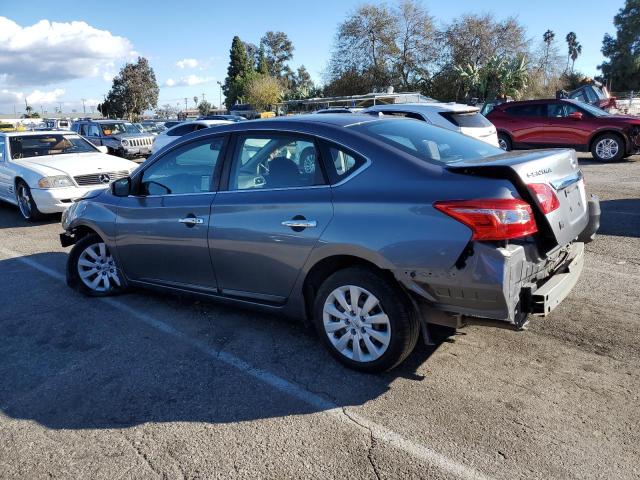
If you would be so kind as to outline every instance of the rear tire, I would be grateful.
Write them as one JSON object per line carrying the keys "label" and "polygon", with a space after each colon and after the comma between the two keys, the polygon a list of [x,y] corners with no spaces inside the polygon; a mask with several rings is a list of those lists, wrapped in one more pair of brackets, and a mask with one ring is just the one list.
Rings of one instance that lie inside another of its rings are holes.
{"label": "rear tire", "polygon": [[114,295],[122,292],[126,288],[123,276],[108,248],[99,235],[91,234],[84,237],[77,242],[70,252],[67,263],[67,284],[87,296],[98,297]]}
{"label": "rear tire", "polygon": [[377,373],[392,369],[403,361],[413,351],[419,336],[419,323],[405,294],[398,287],[373,270],[360,267],[354,267],[338,271],[326,279],[321,286],[315,299],[314,308],[314,323],[321,340],[333,357],[348,367],[362,372]]}
{"label": "rear tire", "polygon": [[19,180],[16,185],[16,198],[20,212],[25,220],[29,222],[33,222],[42,219],[44,215],[39,211],[31,193],[30,187],[23,181]]}
{"label": "rear tire", "polygon": [[511,151],[512,149],[512,143],[510,138],[507,134],[503,133],[498,133],[498,143],[500,148],[506,151]]}
{"label": "rear tire", "polygon": [[613,162],[621,160],[625,154],[625,144],[623,139],[619,135],[608,133],[596,138],[593,142],[591,152],[594,159],[601,162]]}

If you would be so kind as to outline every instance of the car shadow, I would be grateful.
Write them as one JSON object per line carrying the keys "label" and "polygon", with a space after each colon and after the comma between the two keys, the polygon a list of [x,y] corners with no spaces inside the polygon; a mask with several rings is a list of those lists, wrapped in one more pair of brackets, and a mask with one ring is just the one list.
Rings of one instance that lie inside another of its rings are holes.
{"label": "car shadow", "polygon": [[42,219],[34,222],[27,222],[22,216],[17,206],[0,200],[0,229],[9,228],[19,228],[37,226],[56,223],[60,223],[61,219],[61,214],[54,214],[44,215]]}
{"label": "car shadow", "polygon": [[586,165],[599,165],[604,166],[614,164],[619,164],[632,163],[636,161],[638,157],[631,157],[623,158],[617,161],[612,161],[604,162],[596,160],[593,157],[589,158],[579,157],[578,160],[579,165],[585,166]]}
{"label": "car shadow", "polygon": [[[2,289],[0,323],[3,338],[0,344],[0,411],[11,418],[34,421],[53,429],[124,428],[150,422],[194,422],[229,423],[313,413],[336,407],[362,405],[384,394],[399,377],[421,382],[425,377],[416,373],[442,343],[456,338],[441,336],[436,345],[428,347],[420,342],[412,355],[397,369],[380,375],[363,374],[344,368],[327,354],[313,333],[300,323],[285,321],[278,316],[252,312],[183,297],[169,297],[155,293],[133,293],[115,298],[130,308],[143,310],[154,319],[146,322],[102,300],[83,297],[60,282],[30,267],[36,264],[63,273],[67,254],[50,252],[0,261],[0,278],[11,277],[12,281]],[[282,378],[327,403],[309,402],[273,386]],[[251,371],[234,366],[234,362],[247,362]],[[172,334],[163,325],[168,325],[180,334]]]}
{"label": "car shadow", "polygon": [[599,234],[608,235],[640,238],[640,198],[636,199],[626,199],[604,200],[600,201],[601,211],[601,216]]}

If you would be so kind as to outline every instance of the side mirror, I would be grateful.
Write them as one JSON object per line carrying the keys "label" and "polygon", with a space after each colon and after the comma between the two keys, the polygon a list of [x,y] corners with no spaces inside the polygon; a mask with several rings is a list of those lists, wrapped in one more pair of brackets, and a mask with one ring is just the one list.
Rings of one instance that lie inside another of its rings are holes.
{"label": "side mirror", "polygon": [[97,146],[97,149],[102,153],[107,154],[108,152],[108,147],[104,146]]}
{"label": "side mirror", "polygon": [[131,191],[131,181],[130,177],[125,177],[114,181],[111,185],[111,192],[114,196],[119,197],[126,197],[130,195]]}
{"label": "side mirror", "polygon": [[584,115],[580,112],[571,112],[568,117],[574,120],[582,120],[583,116]]}

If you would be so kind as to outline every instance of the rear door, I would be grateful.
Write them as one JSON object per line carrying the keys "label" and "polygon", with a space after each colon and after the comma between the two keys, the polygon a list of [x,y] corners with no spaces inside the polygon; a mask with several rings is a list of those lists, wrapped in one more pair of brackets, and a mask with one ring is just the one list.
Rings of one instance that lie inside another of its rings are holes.
{"label": "rear door", "polygon": [[535,103],[531,104],[524,104],[504,107],[505,116],[504,125],[512,136],[514,144],[521,146],[543,146],[547,144],[547,137],[546,133],[547,121],[546,105],[542,103]]}
{"label": "rear door", "polygon": [[191,142],[168,151],[147,167],[136,178],[136,194],[122,199],[118,207],[116,227],[116,237],[117,253],[121,260],[127,278],[144,282],[189,289],[217,292],[217,284],[209,252],[208,239],[212,203],[215,197],[216,177],[226,143],[226,136],[215,136]]}
{"label": "rear door", "polygon": [[240,134],[235,137],[233,155],[223,176],[227,181],[214,200],[210,245],[217,276],[222,292],[226,295],[275,303],[283,303],[289,295],[302,267],[332,217],[331,192],[321,165],[319,150],[314,138],[300,134],[272,132]]}

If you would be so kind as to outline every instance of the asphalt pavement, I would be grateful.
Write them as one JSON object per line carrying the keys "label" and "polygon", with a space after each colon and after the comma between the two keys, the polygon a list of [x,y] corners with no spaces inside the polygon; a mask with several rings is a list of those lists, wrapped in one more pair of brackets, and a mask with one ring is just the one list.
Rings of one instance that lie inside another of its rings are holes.
{"label": "asphalt pavement", "polygon": [[59,215],[28,225],[13,206],[0,206],[0,479],[51,478],[450,478],[527,479],[640,478],[640,156],[615,164],[600,164],[581,156],[588,190],[600,196],[603,215],[600,235],[587,248],[586,266],[575,290],[549,318],[533,320],[525,332],[486,326],[466,327],[433,348],[421,345],[400,368],[383,375],[359,374],[341,367],[324,350],[315,335],[292,320],[202,301],[139,291],[107,299],[87,299],[65,286],[64,271],[68,250],[58,245]]}

